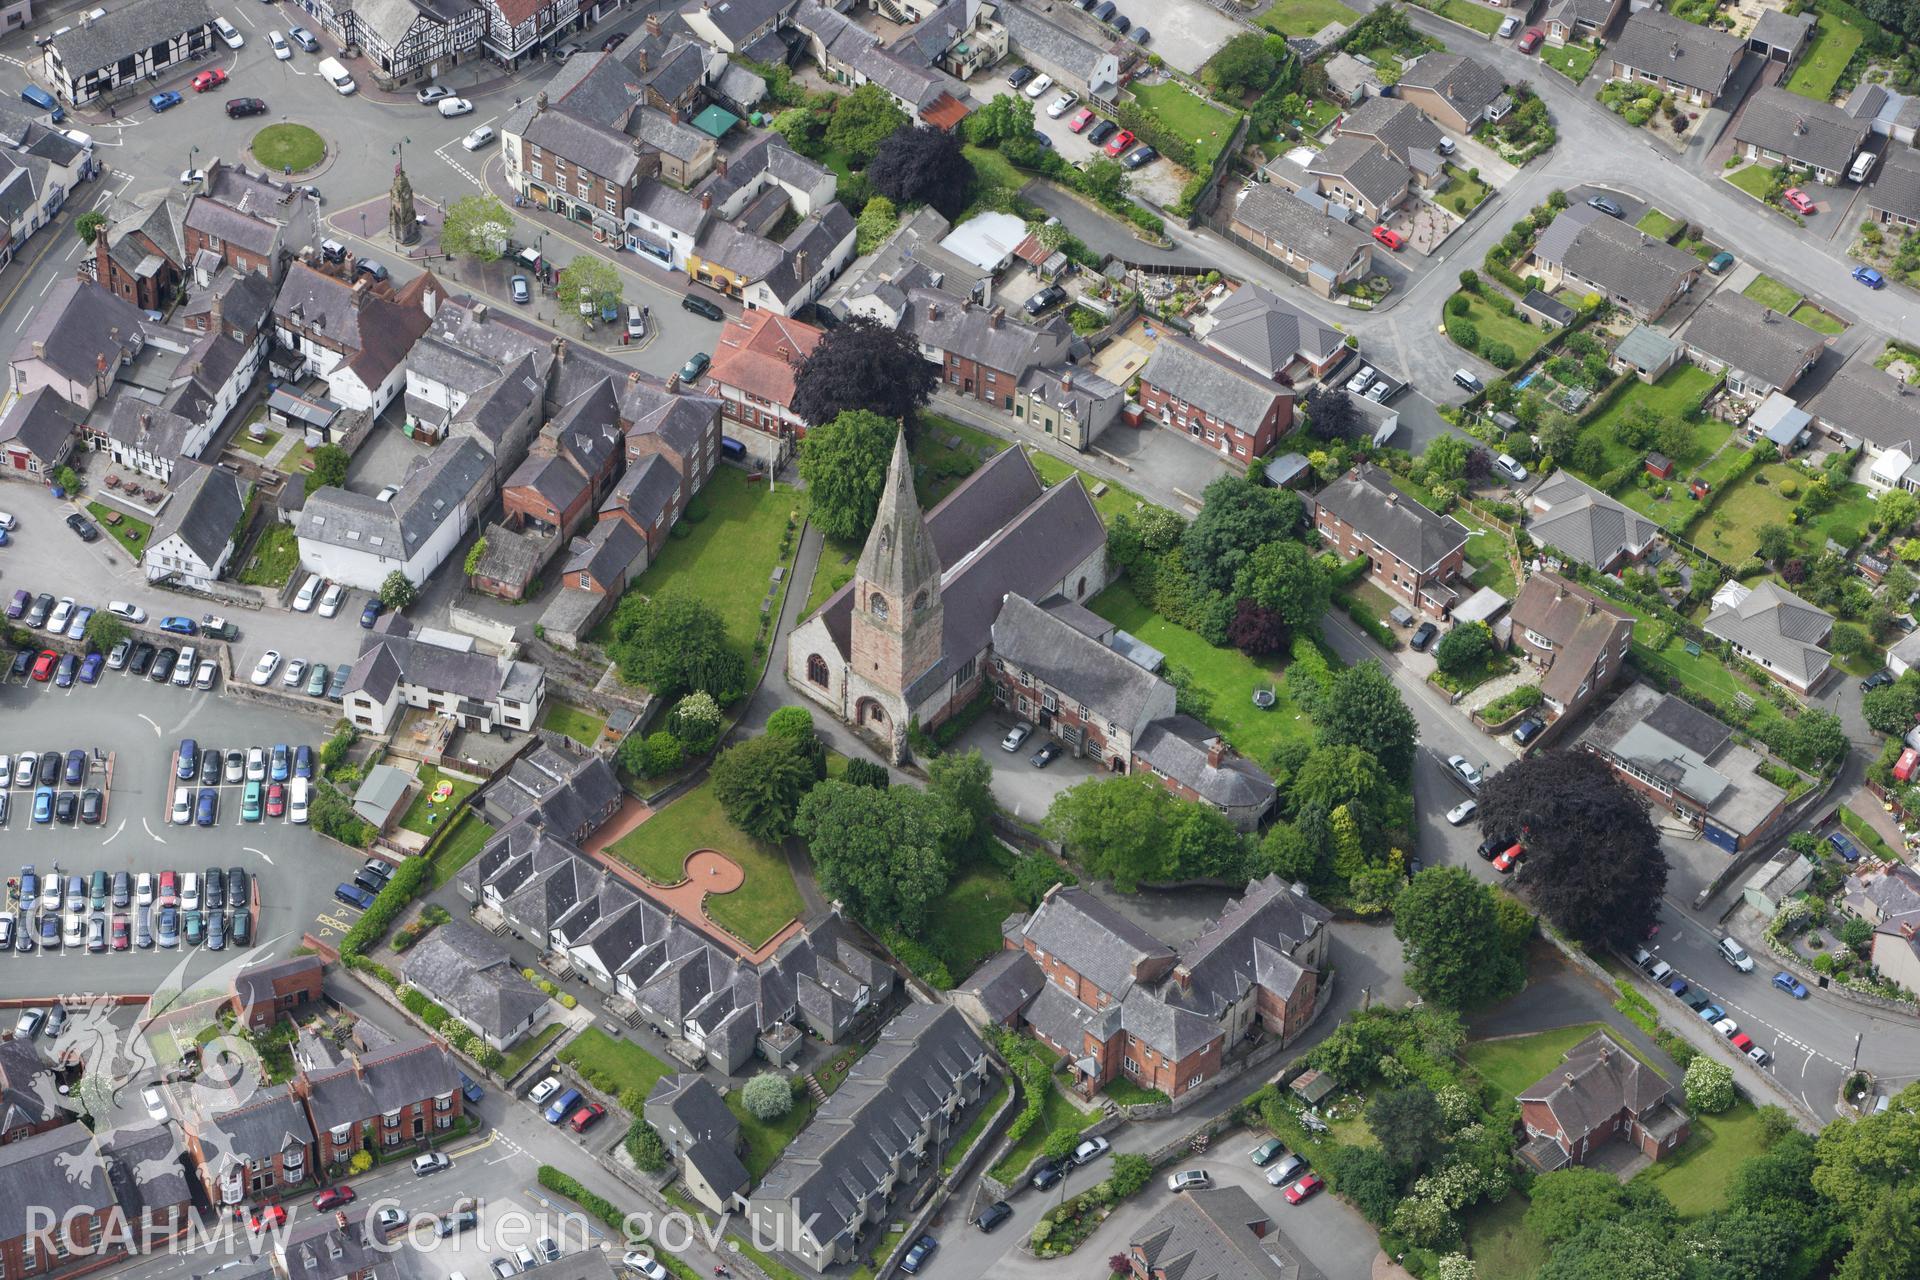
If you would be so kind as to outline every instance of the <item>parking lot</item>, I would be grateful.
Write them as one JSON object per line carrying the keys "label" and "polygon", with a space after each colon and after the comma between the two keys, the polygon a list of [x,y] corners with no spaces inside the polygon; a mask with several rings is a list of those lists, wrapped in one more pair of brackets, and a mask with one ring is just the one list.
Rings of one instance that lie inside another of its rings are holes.
{"label": "parking lot", "polygon": [[[11,811],[0,835],[11,855],[8,904],[19,930],[18,869],[32,863],[38,878],[81,876],[87,880],[87,916],[91,916],[93,872],[104,872],[110,887],[117,872],[153,874],[157,896],[159,873],[240,867],[249,875],[250,946],[234,949],[228,908],[227,952],[218,954],[189,940],[183,911],[178,949],[135,946],[136,910],[106,908],[107,951],[91,954],[84,945],[69,947],[63,918],[59,948],[0,952],[0,996],[44,996],[58,989],[147,993],[162,985],[204,977],[225,962],[283,953],[305,931],[337,935],[349,927],[355,914],[332,899],[333,887],[352,878],[360,856],[283,817],[243,821],[244,785],[220,781],[215,828],[171,825],[168,812],[179,741],[187,736],[221,751],[298,740],[309,726],[288,724],[288,716],[240,700],[162,687],[115,674],[106,689],[55,691],[43,684],[0,683],[0,750],[18,756],[60,751],[62,774],[56,792],[92,787],[102,793],[103,811],[99,822],[34,822],[31,796],[40,785],[9,786]],[[87,772],[74,788],[65,783],[68,752],[83,751]],[[124,914],[130,931],[127,950],[112,950],[112,920]],[[64,959],[86,967],[53,975],[46,964]],[[201,887],[202,926],[209,909]],[[28,926],[38,933],[37,913]]]}
{"label": "parking lot", "polygon": [[[1088,136],[1105,116],[1098,116],[1078,134],[1069,127],[1086,103],[1081,101],[1057,118],[1049,116],[1048,109],[1065,91],[1056,85],[1034,100],[1035,127],[1048,138],[1055,150],[1070,163],[1080,166],[1107,154],[1104,149],[1091,143]],[[1185,172],[1162,157],[1130,173],[1133,190],[1163,208],[1177,201],[1186,179]]]}

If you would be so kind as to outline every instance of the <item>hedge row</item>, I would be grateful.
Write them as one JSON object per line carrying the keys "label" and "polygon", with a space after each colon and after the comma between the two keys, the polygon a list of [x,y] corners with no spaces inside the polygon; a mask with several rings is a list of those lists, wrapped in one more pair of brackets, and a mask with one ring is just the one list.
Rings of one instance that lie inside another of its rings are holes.
{"label": "hedge row", "polygon": [[342,939],[339,950],[343,960],[357,960],[384,935],[421,889],[431,871],[430,861],[422,856],[401,863],[387,884],[376,896],[372,904]]}
{"label": "hedge row", "polygon": [[[588,1190],[575,1179],[551,1165],[540,1165],[536,1178],[543,1189],[571,1200],[597,1218],[612,1231],[620,1235],[623,1245],[628,1242],[625,1235],[626,1215],[609,1201]],[[702,1276],[686,1263],[662,1249],[653,1248],[654,1257],[671,1272],[685,1280],[705,1280]]]}
{"label": "hedge row", "polygon": [[1391,651],[1398,647],[1398,639],[1392,628],[1379,618],[1365,602],[1351,597],[1338,597],[1345,611],[1356,624],[1381,646]]}

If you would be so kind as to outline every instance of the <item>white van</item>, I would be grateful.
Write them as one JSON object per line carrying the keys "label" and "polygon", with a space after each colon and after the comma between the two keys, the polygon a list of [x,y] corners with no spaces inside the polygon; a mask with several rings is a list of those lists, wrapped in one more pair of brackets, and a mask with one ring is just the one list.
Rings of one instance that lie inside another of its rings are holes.
{"label": "white van", "polygon": [[1863,182],[1871,172],[1876,162],[1876,155],[1870,151],[1862,151],[1855,158],[1849,170],[1849,178],[1856,183]]}
{"label": "white van", "polygon": [[289,785],[289,820],[296,824],[306,824],[308,820],[308,813],[310,781],[304,778],[293,778]]}
{"label": "white van", "polygon": [[1722,937],[1719,942],[1719,949],[1725,960],[1739,971],[1744,973],[1753,971],[1755,967],[1754,961],[1737,940],[1730,937]]}
{"label": "white van", "polygon": [[345,67],[336,58],[328,57],[320,60],[317,65],[318,72],[342,95],[350,95],[357,92],[357,84]]}
{"label": "white van", "polygon": [[293,601],[294,610],[304,613],[313,611],[324,580],[319,574],[310,574],[300,587]]}
{"label": "white van", "polygon": [[244,39],[240,32],[226,18],[216,16],[212,22],[221,40],[231,49],[238,49],[243,47]]}

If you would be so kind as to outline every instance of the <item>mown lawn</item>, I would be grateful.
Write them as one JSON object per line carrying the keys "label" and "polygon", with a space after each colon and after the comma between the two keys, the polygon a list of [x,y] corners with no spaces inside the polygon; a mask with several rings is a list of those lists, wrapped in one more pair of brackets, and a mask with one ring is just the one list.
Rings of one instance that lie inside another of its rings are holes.
{"label": "mown lawn", "polygon": [[1765,1151],[1757,1107],[1742,1098],[1731,1110],[1715,1116],[1693,1115],[1689,1140],[1675,1153],[1641,1171],[1634,1180],[1649,1183],[1665,1193],[1682,1217],[1694,1218],[1724,1207],[1730,1182],[1741,1163]]}
{"label": "mown lawn", "polygon": [[1577,85],[1584,81],[1598,56],[1598,51],[1590,45],[1569,44],[1561,47],[1543,46],[1540,52],[1540,61]]}
{"label": "mown lawn", "polygon": [[[90,501],[85,506],[101,529],[111,536],[137,563],[151,541],[152,527],[149,523],[96,501]],[[110,520],[110,516],[117,518],[117,523]]]}
{"label": "mown lawn", "polygon": [[993,1167],[992,1174],[1004,1182],[1019,1176],[1040,1153],[1048,1136],[1060,1128],[1086,1129],[1103,1114],[1097,1110],[1084,1112],[1068,1101],[1056,1081],[1051,1082],[1041,1120]]}
{"label": "mown lawn", "polygon": [[563,734],[582,745],[590,747],[599,739],[605,728],[605,719],[597,714],[571,703],[556,699],[550,701],[541,722],[542,727]]}
{"label": "mown lawn", "polygon": [[1336,0],[1278,0],[1255,20],[1262,26],[1284,35],[1312,35],[1329,23],[1336,22],[1351,26],[1360,17],[1354,10]]}
{"label": "mown lawn", "polygon": [[445,884],[478,853],[496,829],[470,808],[463,811],[451,833],[442,837],[434,852],[432,879],[436,888]]}
{"label": "mown lawn", "polygon": [[1675,218],[1656,208],[1649,207],[1636,224],[1637,228],[1661,240],[1667,240],[1680,231],[1685,224],[1682,220]]}
{"label": "mown lawn", "polygon": [[[1124,581],[1108,588],[1089,604],[1093,611],[1165,654],[1169,665],[1184,669],[1211,695],[1211,708],[1203,718],[1245,757],[1264,765],[1282,743],[1312,739],[1314,724],[1295,702],[1287,683],[1287,663],[1275,657],[1260,663],[1233,648],[1216,648],[1194,633],[1151,612]],[[1263,711],[1252,702],[1254,690],[1272,687],[1276,692],[1275,706]]]}
{"label": "mown lawn", "polygon": [[1449,180],[1441,194],[1446,206],[1462,213],[1470,212],[1481,204],[1491,192],[1488,183],[1470,177],[1468,171],[1450,163],[1445,165],[1444,171]]}
{"label": "mown lawn", "polygon": [[1803,495],[1810,481],[1804,474],[1783,464],[1769,464],[1746,474],[1733,489],[1724,494],[1709,516],[1697,525],[1690,536],[1694,542],[1728,563],[1737,563],[1755,553],[1759,528],[1770,523],[1785,526],[1803,553],[1814,554],[1838,531],[1850,531],[1855,542],[1866,530],[1867,522],[1874,518],[1874,496],[1863,486],[1849,482],[1836,488],[1834,505],[1800,526],[1791,524],[1789,518],[1798,501],[1781,495],[1780,483],[1790,479],[1798,484]]}
{"label": "mown lawn", "polygon": [[1176,81],[1169,79],[1153,85],[1134,84],[1131,91],[1141,106],[1152,113],[1165,125],[1193,145],[1196,165],[1211,162],[1225,146],[1232,134],[1238,117],[1200,98]]}
{"label": "mown lawn", "polygon": [[1525,1226],[1524,1218],[1531,1201],[1517,1189],[1497,1204],[1476,1206],[1465,1217],[1465,1235],[1468,1254],[1476,1264],[1478,1276],[1485,1280],[1526,1280],[1535,1275],[1548,1259],[1548,1250],[1544,1241]]}
{"label": "mown lawn", "polygon": [[1026,903],[1015,895],[1007,878],[993,867],[976,867],[953,881],[927,912],[926,943],[942,958],[955,982],[961,982],[985,959],[1001,950],[1001,925],[1009,915],[1024,908]]}
{"label": "mown lawn", "polygon": [[1464,1054],[1467,1064],[1502,1096],[1514,1096],[1541,1079],[1561,1061],[1567,1051],[1604,1025],[1597,1022],[1589,1022],[1523,1036],[1473,1042],[1467,1045]]}
{"label": "mown lawn", "polygon": [[1837,14],[1822,11],[1818,17],[1817,30],[1812,42],[1785,86],[1791,92],[1820,101],[1830,101],[1839,78],[1868,33]]}
{"label": "mown lawn", "polygon": [[566,1023],[554,1022],[543,1027],[504,1053],[501,1071],[503,1077],[510,1078],[547,1049],[566,1029]]}
{"label": "mown lawn", "polygon": [[236,432],[231,442],[233,446],[254,456],[264,459],[271,451],[281,438],[281,433],[271,429],[267,430],[262,438],[255,441],[244,426],[240,431]]}
{"label": "mown lawn", "polygon": [[1503,11],[1469,0],[1418,0],[1421,6],[1443,17],[1487,35],[1492,35],[1507,15]]}
{"label": "mown lawn", "polygon": [[[475,789],[476,784],[443,774],[435,766],[423,764],[418,775],[420,787],[399,823],[403,829],[424,835],[432,835],[443,817],[468,794]],[[446,800],[436,803],[431,802],[434,790],[443,781],[453,789]]]}
{"label": "mown lawn", "polygon": [[638,1088],[643,1096],[661,1079],[674,1072],[671,1066],[628,1039],[614,1039],[596,1027],[587,1027],[558,1055],[562,1062],[579,1067],[584,1074],[599,1076],[616,1082],[614,1092],[618,1094],[629,1088]]}
{"label": "mown lawn", "polygon": [[1523,362],[1547,340],[1549,333],[1541,327],[1529,324],[1517,316],[1510,316],[1495,309],[1478,295],[1462,291],[1453,296],[1466,298],[1470,306],[1465,317],[1478,331],[1483,345],[1489,342],[1502,342],[1512,348],[1519,362]]}
{"label": "mown lawn", "polygon": [[1785,315],[1790,313],[1801,302],[1803,295],[1769,276],[1762,274],[1749,283],[1741,292],[1746,296]]}
{"label": "mown lawn", "polygon": [[764,1121],[752,1115],[741,1102],[739,1088],[727,1093],[725,1101],[739,1122],[742,1136],[748,1145],[742,1161],[756,1182],[769,1170],[814,1112],[811,1096],[802,1096],[785,1115],[770,1121]]}
{"label": "mown lawn", "polygon": [[1725,180],[1764,203],[1773,184],[1774,170],[1770,167],[1759,164],[1750,164],[1727,175]]}
{"label": "mown lawn", "polygon": [[[1647,406],[1664,418],[1681,419],[1696,408],[1715,383],[1713,376],[1697,366],[1683,361],[1653,384],[1636,382],[1583,430],[1582,437],[1599,439],[1606,452],[1605,471],[1612,472],[1642,456],[1644,451],[1632,449],[1619,439],[1619,427],[1639,406]],[[1705,425],[1695,425],[1696,444],[1703,444],[1712,437]],[[1701,452],[1697,458],[1676,459],[1677,465],[1684,466],[1707,456]],[[1584,475],[1590,481],[1598,481],[1597,475]]]}
{"label": "mown lawn", "polygon": [[[682,515],[689,536],[668,538],[660,555],[629,589],[651,596],[674,589],[707,603],[722,616],[733,644],[746,653],[759,628],[761,602],[767,595],[774,567],[786,560],[779,547],[790,517],[799,515],[804,500],[789,487],[769,493],[764,483],[749,480],[745,471],[722,465],[690,505],[706,514],[697,523]],[[771,609],[778,610],[779,598],[776,593]]]}
{"label": "mown lawn", "polygon": [[1704,653],[1697,655],[1687,652],[1685,639],[1675,636],[1659,651],[1651,650],[1642,639],[1652,626],[1643,621],[1636,624],[1631,651],[1635,661],[1647,670],[1661,673],[1670,683],[1702,694],[1723,708],[1735,708],[1741,694],[1751,701],[1756,715],[1766,718],[1778,716],[1779,712],[1764,694],[1721,663],[1718,658]]}
{"label": "mown lawn", "polygon": [[734,860],[745,870],[746,880],[735,892],[707,896],[704,905],[709,916],[752,947],[758,947],[805,910],[783,850],[750,838],[733,825],[721,808],[709,780],[662,808],[607,850],[658,884],[669,886],[685,880],[684,863],[689,854],[704,848],[716,849]]}
{"label": "mown lawn", "polygon": [[1846,324],[1811,301],[1803,301],[1790,312],[1790,318],[1822,334],[1831,336],[1843,333],[1847,328]]}
{"label": "mown lawn", "polygon": [[271,173],[278,175],[284,170],[300,172],[318,165],[325,155],[325,143],[316,131],[305,125],[288,122],[268,126],[257,133],[249,146],[254,155]]}

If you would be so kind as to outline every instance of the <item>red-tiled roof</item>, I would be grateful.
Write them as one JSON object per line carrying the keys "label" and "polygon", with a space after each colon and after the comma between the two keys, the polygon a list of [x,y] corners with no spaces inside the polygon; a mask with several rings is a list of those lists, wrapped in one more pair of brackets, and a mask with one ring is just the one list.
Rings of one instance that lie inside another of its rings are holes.
{"label": "red-tiled roof", "polygon": [[822,329],[767,311],[756,311],[747,318],[728,321],[717,344],[709,376],[712,381],[784,407],[790,404],[794,386],[793,363],[811,353],[823,336]]}
{"label": "red-tiled roof", "polygon": [[921,118],[926,122],[943,129],[952,129],[961,123],[969,113],[969,108],[949,93],[943,92],[921,111]]}

